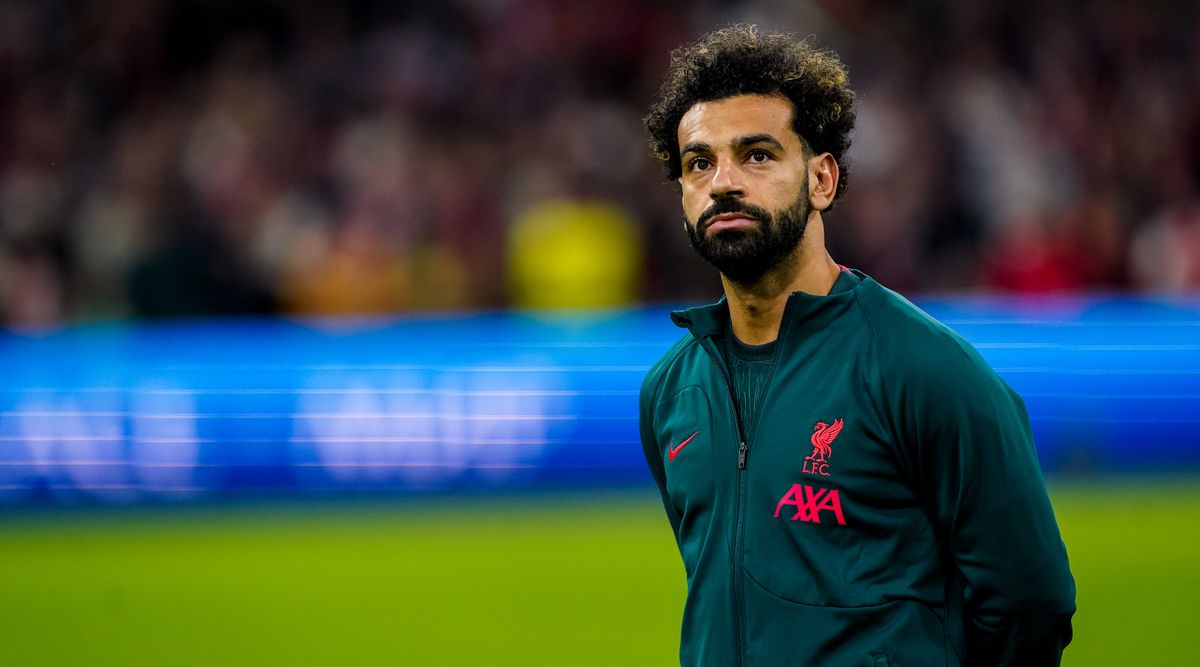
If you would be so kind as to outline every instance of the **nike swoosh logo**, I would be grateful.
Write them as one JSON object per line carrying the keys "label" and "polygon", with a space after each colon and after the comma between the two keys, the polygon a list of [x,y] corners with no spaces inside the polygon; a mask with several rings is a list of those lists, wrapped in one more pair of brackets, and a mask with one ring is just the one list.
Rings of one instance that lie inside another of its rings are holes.
{"label": "nike swoosh logo", "polygon": [[675,447],[669,449],[668,454],[668,460],[673,461],[676,456],[698,433],[698,430]]}

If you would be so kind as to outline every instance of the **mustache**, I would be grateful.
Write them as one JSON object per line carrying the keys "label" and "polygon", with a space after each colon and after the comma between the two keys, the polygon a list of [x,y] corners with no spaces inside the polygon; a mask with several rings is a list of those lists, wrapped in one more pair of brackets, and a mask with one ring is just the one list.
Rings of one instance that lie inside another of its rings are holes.
{"label": "mustache", "polygon": [[763,223],[771,221],[771,216],[768,211],[758,206],[745,204],[734,196],[722,196],[715,199],[714,203],[698,217],[696,227],[698,232],[703,232],[707,227],[713,217],[718,215],[730,213],[739,213]]}

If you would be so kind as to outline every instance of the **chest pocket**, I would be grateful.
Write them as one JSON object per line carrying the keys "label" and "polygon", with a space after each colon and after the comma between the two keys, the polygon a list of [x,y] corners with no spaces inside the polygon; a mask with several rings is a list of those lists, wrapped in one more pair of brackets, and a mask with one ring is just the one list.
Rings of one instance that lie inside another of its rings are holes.
{"label": "chest pocket", "polygon": [[677,513],[685,524],[707,519],[715,501],[714,463],[716,459],[712,407],[708,397],[700,388],[694,386],[686,388],[659,403],[656,410],[656,438],[660,444],[668,494]]}
{"label": "chest pocket", "polygon": [[921,502],[914,497],[893,454],[893,448],[879,422],[854,405],[813,402],[781,413],[795,416],[770,424],[773,437],[760,439],[752,446],[748,480],[744,570],[765,591],[794,603],[828,606],[859,606],[879,603],[881,587],[893,587],[901,594],[931,577],[928,547],[935,544]]}

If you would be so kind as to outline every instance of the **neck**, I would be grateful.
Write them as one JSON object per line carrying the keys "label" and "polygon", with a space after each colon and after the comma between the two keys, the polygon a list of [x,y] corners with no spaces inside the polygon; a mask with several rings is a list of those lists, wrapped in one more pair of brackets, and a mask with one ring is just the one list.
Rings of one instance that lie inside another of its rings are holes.
{"label": "neck", "polygon": [[790,294],[798,291],[820,296],[828,295],[841,270],[825,249],[823,227],[819,213],[815,212],[801,241],[788,259],[752,283],[740,283],[721,276],[728,304],[733,332],[741,342],[753,345],[769,343],[777,339],[785,307]]}

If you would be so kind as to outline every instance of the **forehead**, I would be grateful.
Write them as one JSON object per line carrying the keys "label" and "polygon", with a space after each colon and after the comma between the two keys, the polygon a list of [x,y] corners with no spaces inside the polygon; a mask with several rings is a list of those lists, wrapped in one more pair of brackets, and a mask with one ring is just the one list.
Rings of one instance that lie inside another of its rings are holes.
{"label": "forehead", "polygon": [[738,138],[750,135],[769,134],[786,145],[791,141],[799,144],[799,138],[791,128],[792,114],[793,109],[790,101],[780,96],[754,95],[742,95],[711,101],[700,102],[694,105],[681,117],[677,133],[678,144],[681,148],[694,143],[702,143],[714,146],[729,144]]}

